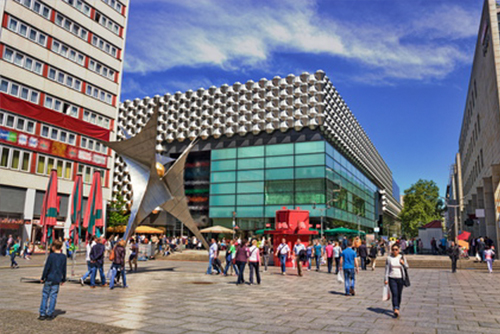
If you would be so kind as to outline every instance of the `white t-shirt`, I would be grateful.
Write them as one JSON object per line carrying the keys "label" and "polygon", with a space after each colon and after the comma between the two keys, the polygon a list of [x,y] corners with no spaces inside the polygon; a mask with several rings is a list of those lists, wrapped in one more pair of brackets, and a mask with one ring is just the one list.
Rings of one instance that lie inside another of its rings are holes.
{"label": "white t-shirt", "polygon": [[337,247],[336,245],[333,249],[335,259],[336,258],[340,257],[341,251],[342,253],[342,249],[341,247],[337,245]]}
{"label": "white t-shirt", "polygon": [[251,262],[258,262],[259,260],[259,250],[257,246],[252,245],[249,249],[249,252],[250,256],[248,257],[248,261]]}
{"label": "white t-shirt", "polygon": [[399,255],[395,257],[391,256],[387,256],[386,269],[386,278],[401,278],[403,277],[402,270],[402,266],[400,262],[403,256]]}
{"label": "white t-shirt", "polygon": [[280,244],[278,248],[278,250],[281,255],[288,254],[290,251],[290,249],[288,245],[286,244]]}
{"label": "white t-shirt", "polygon": [[94,241],[90,244],[91,243],[87,243],[86,248],[86,261],[90,261],[90,255],[91,249],[96,243]]}

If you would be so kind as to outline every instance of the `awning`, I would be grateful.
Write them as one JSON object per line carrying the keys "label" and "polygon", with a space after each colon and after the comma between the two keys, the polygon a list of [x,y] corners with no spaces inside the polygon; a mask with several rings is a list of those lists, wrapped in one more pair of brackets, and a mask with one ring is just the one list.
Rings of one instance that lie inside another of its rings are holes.
{"label": "awning", "polygon": [[228,234],[233,234],[234,232],[233,230],[219,225],[217,225],[215,226],[209,227],[201,230],[200,232],[203,233],[211,233]]}

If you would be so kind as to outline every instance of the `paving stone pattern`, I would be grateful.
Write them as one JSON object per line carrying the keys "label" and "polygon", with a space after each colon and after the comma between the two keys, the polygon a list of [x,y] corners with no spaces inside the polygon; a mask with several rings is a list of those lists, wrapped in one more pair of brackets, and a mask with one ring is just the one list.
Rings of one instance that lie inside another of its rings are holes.
{"label": "paving stone pattern", "polygon": [[[401,318],[393,319],[390,302],[381,301],[384,268],[362,272],[357,277],[356,297],[343,296],[343,286],[337,283],[333,274],[312,271],[299,278],[291,269],[290,275],[282,276],[275,267],[262,274],[262,285],[235,286],[236,277],[207,276],[205,262],[152,261],[139,263],[139,272],[126,275],[130,289],[115,289],[82,287],[78,284],[68,283],[61,288],[56,309],[66,311],[52,322],[50,333],[69,333],[64,323],[67,319],[77,319],[84,325],[93,326],[93,333],[119,332],[134,333],[284,333],[304,334],[337,333],[436,333],[500,333],[500,271],[489,274],[485,271],[462,270],[455,274],[443,269],[410,269],[412,286],[404,290]],[[0,269],[0,315],[6,310],[25,310],[22,333],[40,333],[40,322],[36,320],[41,296],[41,284],[20,283],[20,277],[39,277],[42,267],[22,267],[18,269]],[[0,333],[12,331],[17,317],[0,317]],[[83,273],[85,266],[78,265],[76,269],[77,273]]]}

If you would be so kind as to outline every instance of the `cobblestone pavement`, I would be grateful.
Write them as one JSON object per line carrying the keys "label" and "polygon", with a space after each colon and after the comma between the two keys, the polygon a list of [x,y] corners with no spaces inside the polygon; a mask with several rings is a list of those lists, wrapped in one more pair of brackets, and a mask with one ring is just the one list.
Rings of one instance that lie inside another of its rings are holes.
{"label": "cobblestone pavement", "polygon": [[[236,277],[205,276],[206,263],[188,262],[151,261],[139,263],[139,272],[127,275],[129,289],[92,289],[68,282],[61,289],[56,309],[66,312],[50,323],[52,333],[68,333],[65,319],[79,319],[79,326],[101,324],[99,331],[94,328],[89,332],[103,333],[121,329],[128,333],[263,333],[400,333],[500,333],[500,271],[489,274],[485,271],[464,270],[454,274],[444,269],[410,269],[412,286],[404,290],[401,317],[397,319],[392,318],[390,302],[382,302],[383,268],[362,272],[357,278],[356,297],[343,296],[343,286],[337,283],[334,276],[323,272],[305,272],[304,277],[298,277],[292,269],[287,276],[280,275],[275,267],[262,274],[262,285],[235,286]],[[27,311],[23,323],[23,333],[40,333],[43,324],[36,320],[41,294],[42,285],[20,282],[20,277],[40,277],[42,267],[25,267],[18,269],[0,269],[0,314],[6,314],[3,309]],[[16,317],[0,317],[0,333],[12,331]],[[85,266],[77,266],[77,273],[83,273]]]}

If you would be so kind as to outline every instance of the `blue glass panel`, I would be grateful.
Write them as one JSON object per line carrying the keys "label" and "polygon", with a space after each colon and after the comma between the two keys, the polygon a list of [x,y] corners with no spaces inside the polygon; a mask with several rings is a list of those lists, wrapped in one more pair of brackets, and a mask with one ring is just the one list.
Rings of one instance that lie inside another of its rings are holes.
{"label": "blue glass panel", "polygon": [[265,176],[266,180],[276,180],[289,179],[293,179],[294,177],[294,172],[293,168],[281,168],[279,169],[267,169],[265,172]]}
{"label": "blue glass panel", "polygon": [[265,209],[265,217],[273,217],[273,219],[276,215],[276,211],[278,210],[282,210],[283,206],[278,205],[276,206],[266,206]]}
{"label": "blue glass panel", "polygon": [[243,181],[255,181],[264,180],[264,170],[250,170],[248,171],[238,171],[238,182]]}
{"label": "blue glass panel", "polygon": [[325,151],[325,142],[323,141],[309,141],[311,142],[306,142],[296,143],[295,146],[295,154],[300,154],[319,153],[324,153]]}
{"label": "blue glass panel", "polygon": [[246,217],[263,217],[264,209],[263,211],[263,206],[247,206],[249,207],[241,206],[236,207],[237,217],[241,218]]}
{"label": "blue glass panel", "polygon": [[235,170],[236,168],[236,160],[222,160],[218,161],[212,161],[211,164],[211,170],[212,172],[217,171],[222,171]]}
{"label": "blue glass panel", "polygon": [[300,167],[295,169],[295,178],[318,178],[325,177],[325,168],[324,166],[321,166],[317,167]]}
{"label": "blue glass panel", "polygon": [[231,206],[227,206],[229,207],[210,207],[209,210],[209,217],[212,218],[232,218],[232,212],[235,211],[235,207]]}
{"label": "blue glass panel", "polygon": [[228,172],[212,172],[211,175],[211,182],[234,182],[236,179],[236,172],[232,171],[233,172],[226,171]]}
{"label": "blue glass panel", "polygon": [[238,170],[255,169],[263,169],[264,167],[264,158],[250,158],[248,159],[238,159]]}
{"label": "blue glass panel", "polygon": [[211,153],[211,160],[233,159],[236,158],[236,148],[230,148],[226,149],[220,149],[212,150]]}
{"label": "blue glass panel", "polygon": [[216,194],[234,194],[236,191],[236,184],[234,183],[224,183],[222,184],[210,184],[210,193],[211,195]]}
{"label": "blue glass panel", "polygon": [[288,155],[293,155],[293,142],[288,144],[267,145],[265,148],[266,156]]}
{"label": "blue glass panel", "polygon": [[263,193],[264,191],[264,182],[242,182],[237,184],[237,192],[238,194],[245,193]]}
{"label": "blue glass panel", "polygon": [[235,204],[235,195],[214,195],[210,196],[210,206],[234,206]]}
{"label": "blue glass panel", "polygon": [[326,152],[330,157],[334,158],[335,152],[335,148],[334,150],[333,146],[328,143],[326,143]]}
{"label": "blue glass panel", "polygon": [[266,157],[266,168],[287,167],[293,167],[294,163],[293,154],[289,156],[270,157]]}
{"label": "blue glass panel", "polygon": [[331,167],[329,168],[334,169],[334,164],[335,166],[334,159],[332,157],[328,156],[326,156],[326,163],[327,167]]}
{"label": "blue glass panel", "polygon": [[264,157],[264,146],[252,146],[248,147],[242,147],[238,148],[238,158],[260,157]]}
{"label": "blue glass panel", "polygon": [[263,205],[264,203],[264,195],[263,193],[261,194],[252,194],[238,195],[237,198],[237,205]]}
{"label": "blue glass panel", "polygon": [[325,165],[325,156],[324,152],[319,154],[295,155],[295,166],[310,166],[321,165]]}

